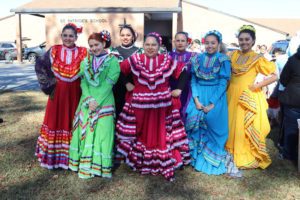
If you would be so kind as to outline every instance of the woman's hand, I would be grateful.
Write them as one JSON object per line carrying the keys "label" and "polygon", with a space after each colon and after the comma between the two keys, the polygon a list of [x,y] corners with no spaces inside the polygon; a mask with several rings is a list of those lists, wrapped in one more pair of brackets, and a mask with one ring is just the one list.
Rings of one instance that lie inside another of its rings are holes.
{"label": "woman's hand", "polygon": [[199,101],[197,97],[195,97],[194,100],[196,107],[198,110],[202,110],[204,107]]}
{"label": "woman's hand", "polygon": [[214,104],[209,104],[209,105],[203,108],[203,110],[206,114],[207,113],[213,109],[214,108]]}
{"label": "woman's hand", "polygon": [[171,92],[172,97],[176,97],[175,98],[180,96],[182,92],[182,90],[178,89],[176,89]]}
{"label": "woman's hand", "polygon": [[133,90],[135,87],[132,83],[128,82],[128,84],[127,82],[125,86],[127,90],[129,92],[133,91]]}
{"label": "woman's hand", "polygon": [[91,100],[93,101],[89,102],[89,108],[91,111],[95,111],[98,106],[99,106],[97,102],[95,100]]}
{"label": "woman's hand", "polygon": [[259,90],[259,84],[255,83],[253,84],[248,86],[249,90],[252,90],[250,91],[255,92],[258,88]]}
{"label": "woman's hand", "polygon": [[258,91],[257,90],[266,86],[278,80],[277,74],[275,73],[273,73],[270,75],[262,81],[257,83],[255,83],[252,85],[248,86],[249,89],[254,92],[254,91]]}
{"label": "woman's hand", "polygon": [[203,108],[203,110],[206,114],[207,113],[213,109],[214,108],[214,104],[209,104],[209,105]]}

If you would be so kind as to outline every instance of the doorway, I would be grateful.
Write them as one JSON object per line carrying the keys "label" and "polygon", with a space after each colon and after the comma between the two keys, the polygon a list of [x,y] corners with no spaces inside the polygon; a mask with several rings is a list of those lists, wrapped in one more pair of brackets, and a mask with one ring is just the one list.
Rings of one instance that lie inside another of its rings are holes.
{"label": "doorway", "polygon": [[172,13],[145,13],[144,16],[144,35],[146,35],[151,32],[155,32],[159,33],[162,37],[162,45],[166,47],[167,51],[172,51]]}

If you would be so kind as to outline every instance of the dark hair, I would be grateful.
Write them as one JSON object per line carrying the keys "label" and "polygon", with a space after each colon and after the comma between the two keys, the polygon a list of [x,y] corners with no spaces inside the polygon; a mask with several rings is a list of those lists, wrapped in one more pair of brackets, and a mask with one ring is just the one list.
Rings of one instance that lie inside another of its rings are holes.
{"label": "dark hair", "polygon": [[75,27],[70,24],[68,24],[64,26],[62,30],[63,33],[66,29],[71,29],[74,33],[77,38],[77,31]]}
{"label": "dark hair", "polygon": [[214,36],[220,45],[222,42],[221,43],[220,39],[216,34],[210,33],[206,35],[205,36],[205,41],[207,37],[210,36]]}
{"label": "dark hair", "polygon": [[265,47],[267,50],[267,46],[264,44],[260,46],[260,48]]}
{"label": "dark hair", "polygon": [[[238,35],[239,38],[241,34],[244,33],[248,33],[254,41],[253,45],[251,46],[253,47],[255,43],[256,39],[256,35],[254,31],[247,29],[240,31]],[[260,47],[261,49],[261,46]]]}
{"label": "dark hair", "polygon": [[194,39],[192,42],[193,44],[196,43],[199,45],[201,44],[201,41],[198,39]]}
{"label": "dark hair", "polygon": [[175,35],[175,37],[180,34],[184,35],[186,37],[186,41],[188,41],[188,33],[183,31],[179,31],[181,32],[177,32]]}
{"label": "dark hair", "polygon": [[245,30],[241,30],[238,35],[239,38],[242,33],[246,33],[250,34],[250,35],[255,42],[256,38],[256,35],[254,31],[247,29],[243,29]]}
{"label": "dark hair", "polygon": [[132,44],[135,43],[135,42],[137,38],[136,32],[135,32],[131,26],[125,25],[121,27],[120,30],[120,35],[123,29],[127,29],[132,33],[133,37]]}
{"label": "dark hair", "polygon": [[103,33],[101,32],[99,33],[93,33],[89,36],[88,41],[92,39],[96,40],[100,42],[105,42],[105,47],[103,48],[107,48],[110,47],[111,43],[110,35],[108,39],[103,39]]}
{"label": "dark hair", "polygon": [[148,33],[145,38],[144,40],[145,42],[147,38],[150,37],[156,38],[155,39],[160,47],[162,44],[162,39],[160,35],[161,34],[159,34],[155,32],[150,32],[152,33]]}
{"label": "dark hair", "polygon": [[144,41],[145,42],[147,38],[151,37],[155,38],[155,39],[159,46],[161,46],[159,40],[159,38],[154,35],[146,35]]}

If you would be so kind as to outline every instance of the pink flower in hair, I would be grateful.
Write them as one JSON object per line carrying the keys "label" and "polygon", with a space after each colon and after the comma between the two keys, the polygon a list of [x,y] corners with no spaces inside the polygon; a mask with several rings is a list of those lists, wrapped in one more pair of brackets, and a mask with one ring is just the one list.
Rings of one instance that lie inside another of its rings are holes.
{"label": "pink flower in hair", "polygon": [[148,36],[152,36],[156,37],[159,41],[159,44],[162,45],[162,38],[159,33],[155,32],[151,32],[146,35]]}

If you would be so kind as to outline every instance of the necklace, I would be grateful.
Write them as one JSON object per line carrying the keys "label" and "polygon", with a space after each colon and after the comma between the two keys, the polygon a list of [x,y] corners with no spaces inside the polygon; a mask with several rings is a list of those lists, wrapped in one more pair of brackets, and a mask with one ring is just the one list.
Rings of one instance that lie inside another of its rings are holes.
{"label": "necklace", "polygon": [[133,44],[127,47],[122,45],[121,46],[120,44],[121,48],[126,49],[130,49],[135,45]]}

